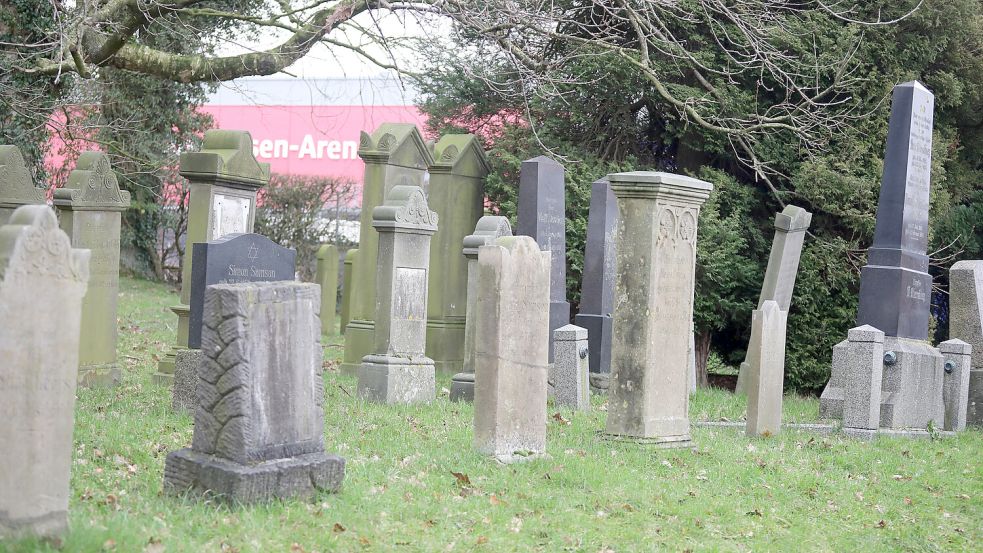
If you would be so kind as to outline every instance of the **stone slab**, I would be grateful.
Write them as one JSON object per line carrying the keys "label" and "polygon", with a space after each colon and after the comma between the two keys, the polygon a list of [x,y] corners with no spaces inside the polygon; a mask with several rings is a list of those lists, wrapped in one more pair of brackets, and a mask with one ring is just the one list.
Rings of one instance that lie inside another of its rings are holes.
{"label": "stone slab", "polygon": [[573,325],[566,325],[553,331],[554,362],[550,367],[550,381],[555,406],[581,411],[590,410],[588,333],[586,329]]}
{"label": "stone slab", "polygon": [[590,373],[610,373],[611,328],[616,274],[616,238],[618,214],[617,200],[612,191],[608,179],[604,177],[592,184],[587,230],[579,312],[575,317],[575,325],[588,329]]}

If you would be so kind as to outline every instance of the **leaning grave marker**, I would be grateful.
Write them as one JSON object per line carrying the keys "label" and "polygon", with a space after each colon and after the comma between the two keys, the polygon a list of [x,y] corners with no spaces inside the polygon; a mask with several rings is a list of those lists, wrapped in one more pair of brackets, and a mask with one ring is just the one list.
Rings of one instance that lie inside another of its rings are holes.
{"label": "leaning grave marker", "polygon": [[[270,181],[269,164],[258,162],[253,154],[251,135],[244,131],[214,129],[206,131],[201,151],[182,153],[180,160],[180,174],[190,182],[190,192],[185,251],[193,250],[193,244],[210,241],[232,233],[251,233],[254,227],[256,208],[256,197],[258,190]],[[160,361],[154,381],[163,384],[173,383],[178,353],[188,348],[189,320],[193,256],[185,255],[183,259],[180,304],[170,308],[178,317],[176,342]]]}
{"label": "leaning grave marker", "polygon": [[5,225],[0,226],[0,321],[18,321],[5,325],[0,335],[0,445],[0,539],[28,536],[56,537],[66,531],[70,489],[70,472],[73,461],[73,432],[82,302],[88,276],[88,251],[72,249],[68,237],[58,227],[54,212],[48,206],[25,206],[16,210]]}
{"label": "leaning grave marker", "polygon": [[120,239],[122,212],[130,206],[130,193],[120,189],[116,175],[105,153],[91,151],[81,153],[75,170],[71,172],[67,185],[54,191],[54,204],[58,211],[61,228],[69,235],[73,247],[91,251],[87,292],[83,301],[78,380],[81,386],[112,386],[119,383],[121,375],[117,360],[117,342],[118,332],[117,309],[119,290]]}

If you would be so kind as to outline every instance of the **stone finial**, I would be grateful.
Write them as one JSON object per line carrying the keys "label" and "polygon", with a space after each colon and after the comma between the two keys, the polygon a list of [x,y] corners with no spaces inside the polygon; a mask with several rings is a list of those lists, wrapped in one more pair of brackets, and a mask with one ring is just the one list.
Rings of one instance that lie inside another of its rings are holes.
{"label": "stone finial", "polygon": [[776,229],[782,230],[787,232],[804,231],[808,229],[811,222],[812,214],[806,210],[800,207],[792,205],[787,205],[782,212],[776,215],[774,225]]}
{"label": "stone finial", "polygon": [[475,228],[474,233],[465,237],[463,241],[463,253],[467,258],[477,259],[478,249],[482,246],[492,243],[498,238],[505,236],[512,236],[513,234],[511,226],[507,218],[500,216],[483,216],[478,222]]}
{"label": "stone finial", "polygon": [[382,123],[372,134],[361,132],[358,155],[368,163],[386,164],[421,169],[425,169],[434,164],[434,158],[430,148],[414,124],[406,123]]}
{"label": "stone finial", "polygon": [[434,146],[434,161],[430,168],[430,173],[441,172],[453,172],[481,178],[491,172],[491,166],[479,141],[473,134],[451,134],[442,136]]}
{"label": "stone finial", "polygon": [[182,153],[180,159],[180,174],[190,180],[208,181],[219,180],[232,184],[242,184],[252,188],[266,185],[270,178],[270,164],[258,162],[253,153],[252,139],[249,131],[213,129],[206,131],[201,151]]}
{"label": "stone finial", "polygon": [[54,201],[57,206],[97,208],[107,211],[125,210],[130,204],[130,192],[120,189],[116,173],[112,168],[108,156],[102,152],[94,151],[81,153],[75,169],[70,173],[67,185],[54,191]]}
{"label": "stone finial", "polygon": [[850,329],[848,332],[848,340],[851,342],[867,342],[882,343],[884,342],[885,334],[881,331],[869,325],[863,325]]}
{"label": "stone finial", "polygon": [[32,204],[41,204],[45,202],[44,189],[34,186],[32,179],[20,150],[16,146],[8,145],[0,145],[0,206],[6,204],[10,206]]}
{"label": "stone finial", "polygon": [[372,212],[372,224],[374,228],[391,228],[405,230],[414,230],[431,234],[437,230],[438,217],[436,212],[430,210],[422,189],[416,186],[398,185],[392,188],[382,205],[375,208]]}

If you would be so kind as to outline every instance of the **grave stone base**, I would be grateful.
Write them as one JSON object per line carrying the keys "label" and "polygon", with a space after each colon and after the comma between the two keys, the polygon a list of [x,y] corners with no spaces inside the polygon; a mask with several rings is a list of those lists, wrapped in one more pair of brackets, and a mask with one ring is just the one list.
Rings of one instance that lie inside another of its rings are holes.
{"label": "grave stone base", "polygon": [[25,519],[9,519],[6,513],[0,512],[0,541],[7,540],[15,540],[29,537],[52,538],[58,538],[68,533],[67,510],[62,510],[46,512],[44,515]]}
{"label": "grave stone base", "polygon": [[[894,352],[897,361],[892,365],[884,365],[881,390],[880,427],[895,429],[909,428],[922,429],[927,427],[930,421],[940,428],[943,422],[942,388],[944,373],[944,359],[937,349],[922,341],[888,336],[884,341],[884,353]],[[820,417],[827,419],[842,419],[844,395],[848,372],[855,364],[848,354],[848,340],[834,346],[832,374],[830,381],[822,394],[820,404]]]}
{"label": "grave stone base", "polygon": [[119,384],[121,380],[121,371],[117,363],[111,363],[109,364],[80,366],[78,374],[78,383],[79,387],[91,388],[108,387],[113,387]]}
{"label": "grave stone base", "polygon": [[276,499],[308,498],[320,491],[334,492],[340,490],[345,472],[345,459],[321,452],[247,465],[242,465],[226,459],[197,452],[189,448],[170,453],[166,458],[164,480],[164,488],[166,492],[177,494],[188,492],[194,495],[210,495],[227,502],[248,504]]}
{"label": "grave stone base", "polygon": [[658,449],[693,448],[695,445],[689,433],[683,435],[673,436],[661,436],[657,438],[648,438],[625,435],[618,435],[601,432],[598,434],[603,438],[611,441],[628,442]]}
{"label": "grave stone base", "polygon": [[459,319],[427,320],[426,341],[426,356],[434,361],[436,373],[444,375],[453,375],[463,370],[464,357],[465,327],[464,318]]}
{"label": "grave stone base", "polygon": [[197,398],[196,394],[198,377],[198,372],[202,357],[202,350],[194,349],[179,350],[176,354],[172,395],[172,406],[176,411],[189,413],[193,415],[197,405]]}
{"label": "grave stone base", "polygon": [[364,356],[358,371],[358,396],[372,401],[391,404],[429,403],[435,399],[435,369],[433,361],[425,357],[410,359],[373,355]]}
{"label": "grave stone base", "polygon": [[473,402],[474,398],[474,373],[458,373],[453,376],[451,386],[449,400],[454,401]]}

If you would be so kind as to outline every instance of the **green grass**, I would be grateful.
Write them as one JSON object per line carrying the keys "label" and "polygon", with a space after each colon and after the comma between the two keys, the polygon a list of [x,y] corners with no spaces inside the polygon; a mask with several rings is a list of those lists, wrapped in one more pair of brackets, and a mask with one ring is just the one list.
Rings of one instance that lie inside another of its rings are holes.
{"label": "green grass", "polygon": [[[165,454],[191,444],[192,418],[171,412],[169,390],[152,385],[150,377],[173,338],[176,317],[167,309],[178,297],[155,284],[124,278],[120,306],[120,353],[125,382],[115,390],[80,390],[77,406],[69,533],[61,546],[64,551],[172,552],[463,551],[816,550],[971,550],[983,541],[983,439],[978,431],[936,441],[884,439],[871,443],[791,432],[766,439],[746,439],[739,430],[693,428],[698,450],[658,450],[600,439],[596,433],[604,424],[604,398],[596,397],[590,414],[550,410],[548,449],[551,459],[501,467],[471,450],[472,405],[449,403],[444,392],[431,406],[397,407],[369,404],[352,398],[356,381],[333,370],[341,349],[327,347],[325,435],[327,449],[349,460],[342,493],[321,495],[312,500],[234,508],[161,494]],[[696,393],[690,408],[693,420],[742,420],[744,405],[738,397],[717,390]],[[811,421],[819,415],[816,399],[789,396],[785,402],[785,421]],[[1,545],[11,551],[55,550],[53,545],[29,541]],[[450,387],[446,377],[437,388]]]}

